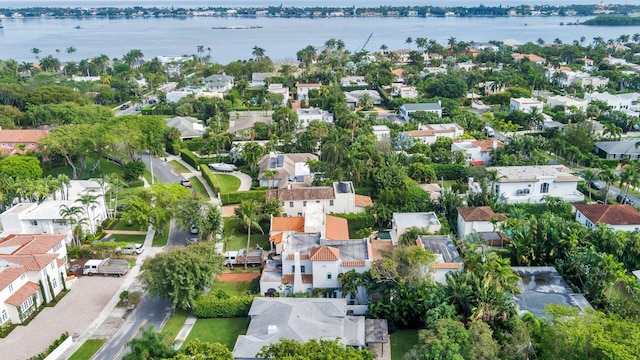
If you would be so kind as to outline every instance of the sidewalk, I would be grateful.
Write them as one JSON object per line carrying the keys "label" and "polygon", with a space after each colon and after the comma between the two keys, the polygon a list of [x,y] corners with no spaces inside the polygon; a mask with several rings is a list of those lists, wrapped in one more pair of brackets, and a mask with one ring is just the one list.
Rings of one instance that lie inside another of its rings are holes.
{"label": "sidewalk", "polygon": [[188,179],[192,177],[198,178],[205,188],[210,198],[212,203],[220,206],[222,205],[221,201],[218,196],[209,185],[202,175],[199,170],[194,169],[191,165],[183,161],[180,156],[171,155],[166,157],[167,161],[174,160],[181,164],[189,170],[190,170],[190,173],[182,173],[183,176]]}

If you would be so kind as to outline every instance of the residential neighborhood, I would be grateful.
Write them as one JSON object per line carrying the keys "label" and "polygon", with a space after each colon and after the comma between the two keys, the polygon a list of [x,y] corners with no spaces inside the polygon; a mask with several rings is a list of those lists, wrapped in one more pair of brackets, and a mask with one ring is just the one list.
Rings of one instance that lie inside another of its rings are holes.
{"label": "residential neighborhood", "polygon": [[[357,49],[336,38],[300,49],[292,60],[256,43],[251,49],[252,58],[219,64],[209,44],[194,45],[193,55],[147,57],[137,48],[113,59],[105,55],[73,60],[75,47],[52,53],[33,48],[34,64],[0,59],[0,345],[4,359],[42,358],[107,359],[244,359],[317,358],[313,354],[330,354],[337,359],[639,359],[640,277],[640,34],[624,35],[614,39],[539,39],[533,43],[510,39],[468,41],[452,37],[445,43],[417,35],[403,40],[404,49],[372,48],[368,41]],[[424,13],[385,12],[370,8],[358,16],[428,17]],[[504,8],[505,16],[542,16],[543,9]],[[236,25],[215,29],[230,33],[261,29]],[[224,10],[229,18],[243,18],[242,8]],[[457,17],[462,15],[450,10],[428,16]],[[615,8],[595,4],[599,15]],[[347,18],[344,9],[326,17]]]}

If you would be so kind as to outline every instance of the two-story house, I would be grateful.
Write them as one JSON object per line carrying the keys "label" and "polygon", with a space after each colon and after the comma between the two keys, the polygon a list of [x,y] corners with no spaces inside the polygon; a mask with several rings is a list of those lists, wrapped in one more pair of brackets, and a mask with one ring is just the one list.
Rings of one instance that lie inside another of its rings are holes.
{"label": "two-story house", "polygon": [[326,123],[333,124],[334,120],[333,114],[325,110],[318,108],[300,108],[296,110],[298,118],[298,127],[305,128],[313,121],[325,122]]}
{"label": "two-story house", "polygon": [[258,178],[261,187],[268,187],[281,188],[286,187],[290,184],[306,185],[310,186],[313,180],[313,175],[307,163],[310,160],[318,160],[318,155],[308,153],[286,154],[281,154],[271,153],[263,156],[261,160],[257,163],[260,169]]}
{"label": "two-story house", "polygon": [[255,72],[257,73],[252,73],[252,78],[250,83],[250,87],[256,89],[254,88],[259,88],[267,86],[266,85],[266,80],[267,78],[277,76],[277,73],[273,72]]}
{"label": "two-story house", "polygon": [[542,112],[544,104],[542,101],[536,99],[530,98],[510,98],[510,111],[514,111],[519,110],[527,113],[531,113],[533,108],[536,108],[538,112]]}
{"label": "two-story house", "polygon": [[[507,203],[540,203],[546,196],[556,197],[568,202],[576,202],[584,200],[584,195],[577,190],[577,185],[580,179],[575,176],[569,168],[561,165],[546,165],[542,166],[519,166],[497,167],[488,168],[489,171],[496,171],[498,180],[494,184],[496,192],[500,194]],[[475,182],[470,185],[470,191],[480,191],[478,183]]]}
{"label": "two-story house", "polygon": [[309,99],[309,91],[312,90],[319,90],[323,84],[319,83],[296,83],[296,88],[297,96],[298,100],[305,101]]}
{"label": "two-story house", "polygon": [[372,127],[374,136],[376,136],[377,141],[390,141],[391,139],[391,132],[389,127],[385,125],[373,125]]}
{"label": "two-story house", "polygon": [[286,216],[302,216],[304,210],[309,203],[314,203],[321,204],[326,213],[356,213],[363,212],[367,206],[372,206],[373,204],[370,197],[355,194],[354,188],[352,182],[334,182],[332,186],[299,187],[295,186],[284,188],[267,190],[266,199],[274,198],[281,202]]}
{"label": "two-story house", "polygon": [[53,300],[66,286],[66,248],[65,241],[66,235],[12,235],[0,241],[0,326],[10,321],[15,324],[21,323],[34,313],[43,303]]}
{"label": "two-story house", "polygon": [[457,141],[451,144],[451,151],[460,151],[464,152],[467,164],[476,165],[485,165],[491,163],[491,150],[504,146],[502,142],[494,139],[495,140],[473,140]]}
{"label": "two-story house", "polygon": [[226,75],[224,74],[214,74],[204,78],[203,82],[205,85],[207,90],[215,92],[227,93],[233,88],[234,84],[234,77]]}
{"label": "two-story house", "polygon": [[434,281],[441,284],[446,284],[446,276],[449,272],[456,271],[461,271],[463,267],[463,263],[455,244],[449,235],[437,235],[431,236],[421,235],[416,241],[416,245],[435,255],[435,260],[431,262],[428,266],[429,273],[433,276]]}
{"label": "two-story house", "polygon": [[400,109],[400,115],[404,120],[405,122],[409,122],[411,118],[410,116],[412,113],[420,111],[425,112],[430,112],[434,113],[438,115],[438,117],[442,117],[442,110],[441,101],[437,101],[439,102],[429,103],[407,104],[403,104]]}
{"label": "two-story house", "polygon": [[11,155],[16,153],[23,154],[29,150],[36,151],[39,149],[38,142],[41,138],[49,133],[48,127],[41,129],[15,129],[7,130],[0,128],[0,153],[4,155]]}
{"label": "two-story house", "polygon": [[425,233],[424,235],[429,234],[434,234],[441,230],[442,226],[435,212],[422,212],[418,213],[393,213],[392,220],[392,231],[390,232],[392,243],[395,247],[401,236],[410,229],[416,227],[414,228],[424,229]]}
{"label": "two-story house", "polygon": [[497,214],[488,206],[480,206],[478,207],[458,207],[457,210],[458,214],[457,219],[457,238],[461,239],[473,233],[480,233],[480,234],[496,232],[499,222],[506,220],[507,216],[504,214]]}
{"label": "two-story house", "polygon": [[445,124],[429,124],[425,125],[419,124],[418,130],[408,131],[407,134],[415,140],[419,140],[426,144],[433,144],[441,137],[448,137],[452,139],[456,139],[460,137],[464,134],[464,129],[460,125],[453,123],[449,123]]}
{"label": "two-story house", "polygon": [[630,205],[626,204],[615,205],[611,204],[575,204],[576,213],[575,220],[581,224],[589,228],[595,228],[596,224],[601,223],[612,229],[622,231],[636,231],[640,230],[640,213]]}

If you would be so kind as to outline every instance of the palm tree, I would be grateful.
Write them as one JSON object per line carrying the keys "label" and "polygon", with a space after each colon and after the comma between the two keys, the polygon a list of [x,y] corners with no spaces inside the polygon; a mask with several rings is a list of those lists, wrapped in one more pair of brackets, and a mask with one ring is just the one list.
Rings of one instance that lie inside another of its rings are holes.
{"label": "palm tree", "polygon": [[85,212],[88,218],[89,218],[89,223],[90,231],[93,235],[94,234],[94,230],[93,223],[91,219],[92,217],[90,211],[92,209],[99,203],[98,199],[101,195],[85,194],[75,201],[80,203],[84,206]]}
{"label": "palm tree", "polygon": [[255,60],[259,59],[264,58],[265,54],[265,50],[264,49],[259,47],[257,45],[253,47],[252,55],[257,59]]}
{"label": "palm tree", "polygon": [[411,37],[407,37],[405,41],[405,43],[409,45],[413,43],[413,38]]}
{"label": "palm tree", "polygon": [[[604,125],[603,135],[608,135],[608,138],[614,140],[618,140],[621,138],[622,134],[622,128],[613,123],[608,123]],[[638,143],[636,143],[636,148],[638,147]]]}
{"label": "palm tree", "polygon": [[261,220],[265,219],[264,214],[259,213],[259,204],[253,200],[243,200],[240,205],[235,211],[235,216],[231,220],[232,224],[240,228],[246,228],[247,232],[247,239],[246,252],[244,262],[244,268],[247,269],[247,260],[250,246],[251,234],[251,230],[252,228],[264,233],[264,231],[259,223]]}
{"label": "palm tree", "polygon": [[39,55],[41,51],[39,48],[35,48],[35,47],[30,50],[33,55],[34,53],[36,59],[39,59]]}
{"label": "palm tree", "polygon": [[617,176],[613,168],[604,168],[600,173],[600,179],[605,182],[605,196],[604,203],[606,204],[608,200],[609,191],[610,185],[616,181],[617,180]]}
{"label": "palm tree", "polygon": [[322,153],[321,154],[323,160],[328,162],[333,166],[341,164],[346,158],[348,154],[349,148],[349,138],[343,135],[338,131],[334,130],[327,136],[321,148]]}
{"label": "palm tree", "polygon": [[369,93],[365,93],[358,98],[358,103],[357,105],[363,109],[361,110],[368,110],[372,109],[374,104],[374,100],[373,99]]}
{"label": "palm tree", "polygon": [[80,245],[80,241],[82,225],[84,223],[86,223],[86,218],[81,217],[84,213],[82,208],[78,206],[69,206],[62,204],[59,210],[59,213],[65,221],[72,225],[73,233],[73,240],[75,245]]}
{"label": "palm tree", "polygon": [[272,188],[273,186],[273,179],[274,179],[279,176],[279,172],[277,170],[269,169],[265,169],[263,173],[263,177],[269,181],[269,186],[267,187]]}
{"label": "palm tree", "polygon": [[588,189],[589,195],[589,202],[593,201],[592,200],[592,195],[590,189],[593,182],[599,179],[599,171],[595,170],[591,168],[587,168],[580,172],[580,176],[583,178]]}

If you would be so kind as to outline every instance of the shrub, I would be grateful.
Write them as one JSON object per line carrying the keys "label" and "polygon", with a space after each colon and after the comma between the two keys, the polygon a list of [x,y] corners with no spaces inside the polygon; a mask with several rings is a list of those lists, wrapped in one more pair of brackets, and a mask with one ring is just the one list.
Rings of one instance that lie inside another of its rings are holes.
{"label": "shrub", "polygon": [[134,180],[136,181],[131,181],[126,183],[126,187],[128,188],[143,187],[144,185],[144,180]]}
{"label": "shrub", "polygon": [[600,164],[602,168],[611,168],[616,169],[618,165],[621,162],[617,159],[600,159]]}
{"label": "shrub", "polygon": [[222,318],[245,317],[247,316],[254,298],[255,297],[252,295],[230,296],[223,290],[221,291],[217,291],[207,296],[195,301],[194,306],[194,314],[200,318]]}
{"label": "shrub", "polygon": [[173,155],[178,155],[180,152],[180,144],[176,142],[171,143],[167,144],[166,149],[166,151]]}
{"label": "shrub", "polygon": [[435,172],[437,179],[450,180],[458,180],[464,177],[464,171],[465,167],[463,165],[455,164],[432,164],[431,166]]}
{"label": "shrub", "polygon": [[181,159],[186,162],[194,168],[198,168],[199,159],[189,150],[187,149],[181,149],[180,152]]}
{"label": "shrub", "polygon": [[374,226],[374,219],[372,215],[366,212],[360,213],[335,214],[331,215],[333,216],[343,218],[348,220],[348,224],[349,228],[356,229],[367,229]]}
{"label": "shrub", "polygon": [[124,176],[125,180],[135,180],[141,177],[143,174],[146,167],[144,163],[141,161],[133,161],[124,165]]}
{"label": "shrub", "polygon": [[69,337],[69,333],[65,332],[63,334],[50,345],[46,351],[35,356],[29,358],[29,360],[40,360],[44,359],[50,354],[59,346]]}
{"label": "shrub", "polygon": [[222,194],[221,195],[223,205],[234,204],[238,204],[245,200],[254,200],[260,202],[264,202],[266,197],[266,190],[253,190],[251,191],[233,192]]}
{"label": "shrub", "polygon": [[207,182],[212,188],[215,194],[217,194],[221,192],[220,190],[220,186],[219,182],[217,178],[211,171],[207,165],[201,164],[200,166],[200,170],[204,178]]}

